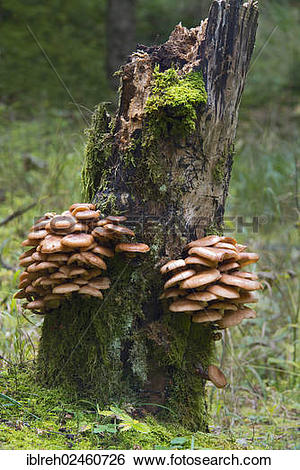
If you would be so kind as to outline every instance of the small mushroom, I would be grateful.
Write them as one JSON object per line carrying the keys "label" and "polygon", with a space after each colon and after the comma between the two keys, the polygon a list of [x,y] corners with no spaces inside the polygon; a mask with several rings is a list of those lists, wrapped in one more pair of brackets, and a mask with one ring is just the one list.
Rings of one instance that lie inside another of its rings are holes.
{"label": "small mushroom", "polygon": [[103,299],[103,295],[102,295],[101,291],[96,288],[93,287],[88,284],[81,287],[80,288],[78,292],[80,294],[87,295],[100,298],[101,299]]}
{"label": "small mushroom", "polygon": [[197,323],[215,322],[216,321],[222,319],[222,315],[219,311],[215,310],[206,310],[204,311],[193,315],[192,320],[192,322]]}
{"label": "small mushroom", "polygon": [[76,284],[72,283],[67,283],[59,285],[58,285],[52,289],[53,294],[68,294],[77,291],[79,291],[80,287]]}
{"label": "small mushroom", "polygon": [[92,235],[85,233],[73,233],[71,234],[66,236],[61,239],[61,244],[68,247],[73,248],[89,247],[94,241],[94,239]]}
{"label": "small mushroom", "polygon": [[190,278],[185,280],[180,283],[180,288],[185,289],[193,289],[198,287],[201,286],[209,284],[218,280],[221,276],[220,272],[216,269],[212,269],[204,271],[191,277]]}
{"label": "small mushroom", "polygon": [[201,310],[204,308],[205,304],[203,304],[199,302],[183,299],[182,300],[178,300],[174,302],[169,306],[169,310],[172,312],[189,312]]}
{"label": "small mushroom", "polygon": [[116,245],[115,250],[116,252],[120,252],[139,253],[146,253],[150,251],[150,247],[148,245],[141,243],[120,243]]}
{"label": "small mushroom", "polygon": [[239,298],[240,294],[239,294],[238,290],[232,287],[218,284],[216,284],[211,286],[207,287],[207,290],[212,293],[218,296],[219,297],[234,299]]}
{"label": "small mushroom", "polygon": [[169,272],[179,268],[183,268],[186,266],[186,262],[182,259],[178,259],[180,260],[173,260],[169,261],[160,268],[160,270],[161,274],[165,274]]}
{"label": "small mushroom", "polygon": [[217,388],[223,388],[227,385],[227,381],[225,376],[221,370],[216,366],[214,365],[209,365],[207,370],[208,378]]}
{"label": "small mushroom", "polygon": [[185,280],[191,277],[196,274],[196,271],[192,269],[186,269],[188,270],[182,271],[172,276],[164,285],[164,289],[168,289],[168,288],[173,286],[184,280]]}
{"label": "small mushroom", "polygon": [[232,275],[227,274],[223,274],[220,279],[220,280],[223,284],[235,286],[243,289],[246,290],[252,291],[253,290],[258,290],[261,288],[261,284],[258,282]]}

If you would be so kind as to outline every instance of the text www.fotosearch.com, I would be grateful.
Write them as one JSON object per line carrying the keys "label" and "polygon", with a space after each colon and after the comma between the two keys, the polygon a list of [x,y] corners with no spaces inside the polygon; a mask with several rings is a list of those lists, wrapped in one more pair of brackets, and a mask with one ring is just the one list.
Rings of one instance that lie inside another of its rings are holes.
{"label": "text www.fotosearch.com", "polygon": [[225,456],[188,456],[184,454],[179,455],[173,453],[166,456],[143,456],[119,454],[103,454],[95,453],[91,454],[67,453],[58,455],[54,453],[50,456],[42,456],[38,454],[33,455],[29,453],[26,457],[26,462],[27,466],[64,466],[68,465],[81,466],[85,465],[102,466],[122,466],[126,465],[141,466],[191,466],[195,465],[200,466],[206,466],[210,465],[217,466],[271,466],[271,457],[257,456],[238,456],[233,454]]}

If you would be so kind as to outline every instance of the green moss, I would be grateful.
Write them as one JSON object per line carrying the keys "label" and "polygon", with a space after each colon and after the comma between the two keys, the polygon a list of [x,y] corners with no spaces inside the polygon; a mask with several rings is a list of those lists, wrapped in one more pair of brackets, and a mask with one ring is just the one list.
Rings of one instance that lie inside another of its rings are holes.
{"label": "green moss", "polygon": [[[94,425],[106,423],[108,419],[97,414],[97,402],[92,400],[88,401],[81,400],[73,394],[69,394],[57,387],[50,389],[43,387],[36,382],[34,376],[34,371],[33,367],[23,368],[16,367],[9,369],[2,369],[0,373],[0,389],[3,394],[17,401],[19,406],[0,396],[0,449],[47,449],[51,450],[62,449],[132,449],[138,446],[143,449],[153,449],[159,447],[170,448],[172,440],[177,437],[186,437],[183,448],[190,448],[193,433],[180,424],[162,423],[145,412],[142,406],[123,405],[136,418],[136,414],[143,414],[136,419],[146,422],[151,432],[144,434],[136,431],[118,432],[114,434],[107,433],[94,434],[93,429]],[[195,448],[231,449],[239,447],[231,438],[224,435],[205,434],[198,432],[193,435]],[[40,419],[35,419],[32,414],[36,415]]]}
{"label": "green moss", "polygon": [[223,155],[219,157],[219,158],[213,169],[213,178],[216,183],[221,184],[224,180],[224,168],[226,160],[225,156]]}
{"label": "green moss", "polygon": [[85,150],[85,158],[82,170],[82,194],[84,202],[93,200],[97,192],[106,188],[108,175],[109,176],[110,170],[107,162],[111,154],[112,145],[111,138],[111,129],[113,124],[107,112],[104,104],[99,104],[96,108],[92,118],[91,127],[86,131],[88,138]]}
{"label": "green moss", "polygon": [[148,99],[145,107],[148,131],[150,136],[156,140],[168,137],[172,137],[177,140],[190,134],[196,130],[197,111],[207,100],[207,96],[202,75],[200,72],[192,72],[181,77],[173,67],[164,72],[160,72],[158,65],[153,72],[153,84],[150,97]]}

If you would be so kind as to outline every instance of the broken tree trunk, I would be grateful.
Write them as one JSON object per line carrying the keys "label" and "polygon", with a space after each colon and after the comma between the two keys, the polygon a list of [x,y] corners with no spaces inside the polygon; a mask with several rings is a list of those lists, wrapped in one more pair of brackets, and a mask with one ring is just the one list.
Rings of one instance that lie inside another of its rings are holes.
{"label": "broken tree trunk", "polygon": [[204,369],[213,361],[213,324],[193,324],[189,315],[172,313],[158,300],[163,284],[158,268],[164,261],[180,256],[184,244],[197,237],[222,231],[224,209],[230,177],[239,105],[254,45],[258,14],[255,1],[243,4],[238,0],[214,0],[211,6],[208,19],[190,30],[178,25],[164,45],[148,48],[141,45],[121,71],[121,91],[119,108],[115,119],[111,119],[102,105],[97,108],[89,134],[83,177],[86,200],[96,201],[103,214],[124,214],[135,229],[138,240],[150,244],[151,252],[142,259],[129,260],[116,256],[111,264],[109,274],[114,283],[102,303],[78,299],[45,317],[39,355],[40,377],[49,385],[61,383],[83,394],[95,396],[102,405],[110,402],[151,403],[148,409],[159,410],[192,429],[207,430],[204,380],[196,373],[199,363]]}

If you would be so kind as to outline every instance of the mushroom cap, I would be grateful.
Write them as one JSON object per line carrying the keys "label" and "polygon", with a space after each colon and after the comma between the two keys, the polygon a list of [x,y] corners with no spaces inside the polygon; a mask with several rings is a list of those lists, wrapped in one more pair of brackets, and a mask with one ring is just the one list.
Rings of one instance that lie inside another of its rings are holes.
{"label": "mushroom cap", "polygon": [[[77,211],[76,213],[76,217],[79,221],[83,220],[98,219],[100,215],[100,212],[98,211],[89,210],[85,210],[83,211]],[[73,213],[74,215],[74,210]]]}
{"label": "mushroom cap", "polygon": [[233,304],[235,303],[231,303],[224,301],[220,301],[222,302],[218,302],[210,304],[210,308],[218,310],[226,310],[237,311],[238,309],[237,305]]}
{"label": "mushroom cap", "polygon": [[87,280],[80,278],[74,278],[76,279],[72,279],[72,280],[74,283],[79,285],[80,286],[88,284],[88,280]]}
{"label": "mushroom cap", "polygon": [[49,227],[51,231],[70,230],[72,230],[76,223],[77,222],[75,218],[70,214],[71,215],[57,215],[52,218],[49,223]]}
{"label": "mushroom cap", "polygon": [[221,260],[238,260],[239,258],[239,253],[233,249],[227,249],[219,248],[215,248],[215,252],[218,256],[220,261]]}
{"label": "mushroom cap", "polygon": [[[198,256],[189,256],[184,260],[186,264],[186,265],[195,264],[203,265],[204,266],[209,267],[213,267],[217,264],[216,263],[202,257]],[[238,266],[239,268],[239,265]]]}
{"label": "mushroom cap", "polygon": [[116,245],[115,250],[117,252],[121,252],[140,253],[145,253],[150,251],[150,247],[146,244],[142,243],[120,243]]}
{"label": "mushroom cap", "polygon": [[115,239],[114,234],[112,231],[108,230],[104,227],[100,226],[97,226],[93,229],[92,234],[93,236],[97,238],[106,239]]}
{"label": "mushroom cap", "polygon": [[88,284],[81,287],[80,288],[78,292],[80,294],[84,295],[88,295],[100,298],[101,299],[103,299],[103,295],[102,295],[101,291],[93,287]]}
{"label": "mushroom cap", "polygon": [[202,303],[189,300],[185,299],[180,299],[170,304],[169,309],[172,312],[186,312],[202,310],[204,308],[204,304]]}
{"label": "mushroom cap", "polygon": [[209,380],[218,388],[223,388],[227,385],[227,381],[225,376],[223,373],[217,366],[213,365],[209,365],[208,368],[207,372]]}
{"label": "mushroom cap", "polygon": [[224,317],[219,321],[218,322],[219,328],[223,329],[226,328],[232,327],[237,325],[240,324],[245,317],[241,310],[234,311],[228,310],[230,311],[225,312]]}
{"label": "mushroom cap", "polygon": [[69,257],[67,254],[63,253],[54,253],[47,255],[47,261],[56,262],[62,262],[64,263],[68,261]]}
{"label": "mushroom cap", "polygon": [[80,288],[77,284],[71,283],[64,283],[66,284],[61,284],[54,287],[52,291],[54,295],[55,294],[68,294],[79,290]]}
{"label": "mushroom cap", "polygon": [[41,246],[41,252],[44,253],[51,253],[60,252],[64,250],[63,246],[61,242],[62,238],[60,236],[54,235],[48,235],[41,243],[40,248]]}
{"label": "mushroom cap", "polygon": [[214,245],[215,248],[227,249],[231,250],[238,251],[236,247],[233,243],[230,243],[226,242],[228,243],[221,241],[223,242],[219,242]]}
{"label": "mushroom cap", "polygon": [[168,288],[173,286],[180,282],[189,278],[196,274],[196,271],[192,269],[187,269],[187,270],[177,273],[170,278],[164,285],[164,289],[168,289]]}
{"label": "mushroom cap", "polygon": [[19,265],[23,267],[26,267],[30,265],[35,262],[35,261],[32,256],[27,256],[29,257],[24,258],[19,261]]}
{"label": "mushroom cap", "polygon": [[50,279],[54,280],[67,279],[69,278],[69,276],[62,272],[58,271],[56,272],[55,272],[49,275]]}
{"label": "mushroom cap", "polygon": [[239,293],[235,288],[228,286],[217,284],[207,287],[207,290],[212,293],[220,297],[228,298],[233,299],[239,298],[240,294]]}
{"label": "mushroom cap", "polygon": [[114,253],[112,249],[103,246],[97,245],[96,247],[92,249],[93,252],[97,254],[99,254],[103,256],[110,257],[114,257]]}
{"label": "mushroom cap", "polygon": [[221,272],[226,272],[231,270],[236,269],[240,267],[239,263],[238,263],[235,261],[229,261],[222,263],[218,266],[218,268],[220,271]]}
{"label": "mushroom cap", "polygon": [[68,247],[75,248],[87,247],[91,245],[94,241],[94,239],[92,235],[85,233],[73,233],[71,234],[66,236],[61,239],[61,244]]}
{"label": "mushroom cap", "polygon": [[39,240],[25,239],[27,240],[22,241],[21,245],[24,246],[35,246],[39,245]]}
{"label": "mushroom cap", "polygon": [[45,306],[44,301],[40,299],[29,302],[26,306],[26,309],[35,310],[39,310],[44,308]]}
{"label": "mushroom cap", "polygon": [[87,272],[86,269],[80,267],[76,267],[72,269],[71,270],[69,273],[69,277],[71,278],[79,276],[86,272]]}
{"label": "mushroom cap", "polygon": [[245,266],[249,264],[255,263],[259,260],[259,256],[257,253],[243,252],[239,252],[239,259],[238,259],[241,266]]}
{"label": "mushroom cap", "polygon": [[227,274],[223,274],[220,279],[220,283],[221,282],[227,285],[232,285],[243,289],[246,290],[252,291],[253,290],[257,290],[261,288],[261,284],[259,282],[246,279],[236,276]]}
{"label": "mushroom cap", "polygon": [[27,298],[27,295],[24,289],[22,289],[20,290],[14,294],[13,298],[18,299]]}
{"label": "mushroom cap", "polygon": [[180,283],[180,288],[185,289],[193,289],[197,287],[209,284],[218,280],[221,276],[220,272],[216,269],[213,268],[209,270],[206,270],[191,277],[185,280]]}
{"label": "mushroom cap", "polygon": [[80,207],[81,210],[92,209],[90,210],[95,210],[96,206],[94,204],[90,203],[74,203],[69,207],[69,211],[72,213],[73,211],[79,207]]}
{"label": "mushroom cap", "polygon": [[97,221],[95,225],[98,227],[100,227],[105,226],[105,225],[110,223],[112,221],[107,218],[103,218],[105,219],[99,219],[101,220]]}
{"label": "mushroom cap", "polygon": [[222,239],[222,237],[215,235],[211,235],[193,241],[187,244],[184,248],[186,250],[188,250],[193,247],[205,247],[214,245],[216,243],[220,242]]}
{"label": "mushroom cap", "polygon": [[81,254],[83,259],[86,264],[89,264],[98,268],[105,270],[108,268],[102,258],[90,252],[82,252]]}
{"label": "mushroom cap", "polygon": [[195,246],[195,247],[190,248],[188,252],[189,255],[194,254],[206,259],[207,259],[215,263],[216,263],[222,259],[222,252],[219,256],[217,252],[217,251],[210,247]]}
{"label": "mushroom cap", "polygon": [[39,230],[35,231],[29,232],[27,236],[29,240],[40,240],[46,237],[48,234],[47,230]]}
{"label": "mushroom cap", "polygon": [[237,244],[236,243],[236,247],[238,251],[238,252],[242,252],[246,250],[247,249],[247,245]]}
{"label": "mushroom cap", "polygon": [[258,280],[258,276],[254,273],[239,271],[235,271],[234,274],[236,276],[247,279],[254,280]]}
{"label": "mushroom cap", "polygon": [[26,251],[19,256],[19,260],[20,260],[33,255],[33,253],[35,253],[36,252],[35,247],[32,248]]}
{"label": "mushroom cap", "polygon": [[108,231],[109,230],[118,235],[126,235],[134,237],[135,235],[135,233],[133,231],[126,227],[121,225],[115,225],[111,223],[109,223],[105,225],[105,227]]}
{"label": "mushroom cap", "polygon": [[70,256],[67,262],[67,265],[70,265],[76,262],[77,263],[85,263],[85,258],[84,260],[83,253],[81,252],[79,253],[75,253]]}
{"label": "mushroom cap", "polygon": [[217,295],[207,291],[204,291],[200,292],[194,292],[186,296],[188,297],[185,298],[192,300],[200,301],[204,302],[208,302],[219,299],[218,298]]}
{"label": "mushroom cap", "polygon": [[249,291],[250,292],[241,293],[239,298],[234,301],[239,304],[242,303],[254,303],[258,302],[259,299],[258,298],[253,292]]}
{"label": "mushroom cap", "polygon": [[91,269],[90,269],[85,273],[82,275],[83,279],[89,280],[102,275],[102,270],[98,268],[93,268]]}
{"label": "mushroom cap", "polygon": [[28,272],[36,272],[40,271],[45,270],[57,269],[58,265],[56,263],[52,262],[45,261],[43,262],[35,263],[32,265],[28,267]]}
{"label": "mushroom cap", "polygon": [[193,315],[192,320],[192,322],[197,323],[214,322],[221,319],[222,318],[222,314],[219,311],[215,310],[206,310],[204,311]]}
{"label": "mushroom cap", "polygon": [[173,270],[187,266],[186,265],[185,260],[181,259],[177,260],[171,260],[169,261],[160,268],[160,270],[161,274],[165,274]]}
{"label": "mushroom cap", "polygon": [[256,311],[247,307],[243,307],[243,308],[239,310],[241,311],[244,316],[244,318],[249,319],[256,318]]}
{"label": "mushroom cap", "polygon": [[114,223],[118,223],[123,222],[127,220],[127,217],[125,216],[114,216],[110,215],[106,217],[106,221],[107,220]]}
{"label": "mushroom cap", "polygon": [[42,252],[34,252],[32,255],[32,259],[35,261],[52,261],[48,259],[48,257],[49,255],[41,253]]}

